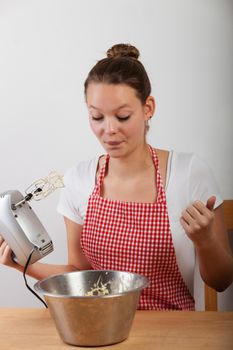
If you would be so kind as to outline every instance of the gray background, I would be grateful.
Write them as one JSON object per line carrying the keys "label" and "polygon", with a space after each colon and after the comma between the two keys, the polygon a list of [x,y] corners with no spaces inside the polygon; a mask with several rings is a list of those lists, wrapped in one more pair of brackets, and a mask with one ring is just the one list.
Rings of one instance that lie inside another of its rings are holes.
{"label": "gray background", "polygon": [[[16,1],[2,0],[0,6],[0,155],[1,162],[0,181],[0,192],[10,189],[17,189],[23,192],[34,180],[45,176],[52,170],[57,170],[62,173],[68,168],[79,161],[103,152],[89,127],[83,92],[83,83],[88,72],[98,59],[103,58],[106,50],[115,43],[124,42],[136,45],[141,52],[141,58],[151,78],[153,91],[157,104],[157,111],[151,123],[149,142],[154,146],[181,151],[194,152],[206,160],[213,170],[221,191],[223,198],[233,198],[232,128],[233,92],[232,62],[233,42],[233,3],[229,0],[122,0],[115,1],[103,0],[27,0]],[[59,195],[59,191],[43,201],[31,204],[55,242],[55,251],[42,261],[62,264],[66,262],[66,237],[63,219],[56,213],[56,205]],[[22,274],[0,265],[0,306],[42,306],[25,288]],[[221,295],[221,308],[230,308],[230,299],[232,299],[232,288]],[[33,285],[35,280],[29,278],[29,283]],[[203,293],[199,285],[199,295]]]}

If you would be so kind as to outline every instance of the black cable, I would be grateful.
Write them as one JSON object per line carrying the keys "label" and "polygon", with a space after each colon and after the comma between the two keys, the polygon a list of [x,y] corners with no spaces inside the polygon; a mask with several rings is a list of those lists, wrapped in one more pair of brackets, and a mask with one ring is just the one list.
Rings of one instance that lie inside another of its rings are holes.
{"label": "black cable", "polygon": [[47,309],[48,307],[45,301],[30,287],[27,282],[26,276],[26,272],[31,259],[32,255],[35,250],[33,249],[30,254],[24,267],[23,275],[26,287],[28,288],[30,292],[34,294],[44,305]]}

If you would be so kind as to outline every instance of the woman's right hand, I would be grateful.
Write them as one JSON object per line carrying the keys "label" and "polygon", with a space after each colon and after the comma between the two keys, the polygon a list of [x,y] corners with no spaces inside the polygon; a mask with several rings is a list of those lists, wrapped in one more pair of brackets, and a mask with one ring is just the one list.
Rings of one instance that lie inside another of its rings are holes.
{"label": "woman's right hand", "polygon": [[11,249],[2,236],[0,234],[0,264],[7,265],[5,266],[11,267],[15,267],[16,263],[12,260],[12,251]]}

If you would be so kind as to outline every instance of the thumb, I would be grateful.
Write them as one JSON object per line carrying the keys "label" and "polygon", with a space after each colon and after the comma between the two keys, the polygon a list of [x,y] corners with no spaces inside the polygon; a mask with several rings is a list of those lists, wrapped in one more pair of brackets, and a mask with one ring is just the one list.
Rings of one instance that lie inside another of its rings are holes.
{"label": "thumb", "polygon": [[214,208],[215,203],[216,201],[216,197],[215,196],[211,196],[207,201],[206,206],[208,209],[212,211]]}

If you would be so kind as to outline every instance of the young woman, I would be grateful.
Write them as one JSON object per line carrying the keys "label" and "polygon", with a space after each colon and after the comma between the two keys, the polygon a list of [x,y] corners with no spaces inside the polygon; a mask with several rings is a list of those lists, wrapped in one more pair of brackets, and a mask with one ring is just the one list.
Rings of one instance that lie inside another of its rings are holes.
{"label": "young woman", "polygon": [[[101,60],[91,69],[85,83],[85,94],[91,128],[105,150],[106,154],[78,164],[65,174],[65,187],[62,191],[58,210],[64,217],[67,231],[68,251],[68,264],[64,266],[36,263],[28,267],[28,273],[38,279],[62,272],[87,269],[111,269],[141,273],[150,279],[150,286],[144,290],[138,308],[150,310],[168,310],[172,309],[187,310],[195,310],[195,303],[193,297],[193,281],[195,258],[197,257],[202,278],[210,286],[221,292],[232,283],[233,275],[233,259],[226,236],[223,222],[222,201],[212,175],[205,163],[193,154],[179,153],[156,149],[146,143],[148,122],[155,112],[155,102],[151,94],[151,85],[144,67],[138,59],[139,53],[135,47],[125,44],[117,44],[107,51],[107,57]],[[1,238],[0,243],[0,259],[3,264],[22,270],[10,257],[10,249]]]}

